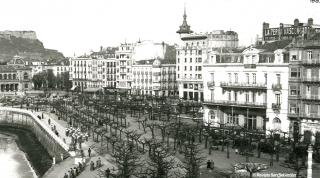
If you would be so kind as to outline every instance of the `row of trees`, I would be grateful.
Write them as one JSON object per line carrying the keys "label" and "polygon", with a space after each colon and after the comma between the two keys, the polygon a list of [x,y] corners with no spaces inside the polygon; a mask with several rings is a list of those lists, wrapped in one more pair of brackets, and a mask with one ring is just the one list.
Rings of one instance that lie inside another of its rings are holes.
{"label": "row of trees", "polygon": [[[229,143],[232,143],[232,147],[237,147],[243,151],[247,162],[239,165],[250,168],[249,173],[260,171],[249,163],[249,156],[254,147],[253,142],[258,143],[258,158],[262,152],[270,153],[270,166],[273,166],[273,156],[276,155],[276,160],[282,165],[294,169],[299,173],[304,164],[306,153],[307,144],[300,141],[300,139],[292,141],[286,140],[284,135],[276,136],[277,130],[269,130],[272,136],[268,137],[258,131],[249,131],[237,126],[228,126],[214,122],[205,123],[201,120],[195,120],[196,124],[192,124],[181,121],[176,109],[169,108],[164,104],[157,109],[143,102],[132,104],[130,100],[123,102],[118,102],[112,99],[100,96],[95,99],[83,95],[79,95],[76,100],[80,105],[87,104],[84,106],[79,106],[74,113],[66,116],[73,122],[87,128],[92,134],[96,141],[101,140],[101,144],[104,143],[109,150],[109,145],[112,145],[112,152],[116,160],[117,170],[117,177],[127,177],[122,175],[143,175],[157,177],[175,177],[179,174],[188,177],[199,177],[200,166],[203,164],[204,159],[200,154],[204,152],[199,145],[205,140],[205,148],[209,148],[209,155],[214,147],[218,148],[220,143],[222,152],[227,148],[227,158],[229,158]],[[130,129],[125,115],[133,115],[135,123],[143,127],[143,132]],[[283,153],[288,153],[292,155],[283,165],[278,156]],[[64,110],[65,104],[56,102],[55,108],[61,108],[61,113],[71,113]],[[177,152],[182,154],[184,157],[181,162],[176,162],[175,156]],[[151,138],[147,139],[142,138],[143,133],[151,132]],[[156,130],[161,130],[159,139],[155,135]],[[124,155],[131,153],[136,157],[128,155],[125,162],[123,159]],[[148,157],[143,159],[146,150],[148,150]],[[131,171],[133,166],[138,173]],[[143,163],[143,169],[139,169]],[[137,165],[131,163],[136,161]],[[229,131],[228,135],[225,131]],[[125,148],[129,150],[122,150]]]}
{"label": "row of trees", "polygon": [[46,88],[56,89],[57,88],[62,89],[66,89],[68,90],[72,85],[72,84],[69,79],[69,72],[63,72],[61,73],[57,76],[55,76],[52,70],[45,70],[47,71],[43,71],[33,76],[32,80],[34,84],[34,89],[39,90],[37,89]]}

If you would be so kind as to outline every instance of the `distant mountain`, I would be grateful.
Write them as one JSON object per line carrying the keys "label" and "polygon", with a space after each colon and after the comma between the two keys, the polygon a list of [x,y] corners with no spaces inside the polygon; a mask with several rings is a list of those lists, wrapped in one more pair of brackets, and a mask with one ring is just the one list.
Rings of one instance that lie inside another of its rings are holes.
{"label": "distant mountain", "polygon": [[56,63],[56,62],[65,60],[65,59],[64,55],[56,50],[44,48],[43,43],[36,38],[36,36],[35,32],[30,32],[29,30],[27,36],[25,32],[26,31],[21,31],[21,33],[18,32],[20,31],[4,31],[7,33],[0,32],[0,61],[6,61],[6,62],[12,59],[14,55],[18,55],[22,57],[25,61],[45,61],[51,63]]}

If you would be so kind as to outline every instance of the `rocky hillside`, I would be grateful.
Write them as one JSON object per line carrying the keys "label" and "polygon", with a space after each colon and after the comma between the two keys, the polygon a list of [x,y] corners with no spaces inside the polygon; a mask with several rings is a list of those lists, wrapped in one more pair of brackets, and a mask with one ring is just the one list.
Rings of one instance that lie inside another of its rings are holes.
{"label": "rocky hillside", "polygon": [[45,49],[42,42],[37,39],[23,38],[10,35],[10,37],[6,36],[7,37],[1,36],[0,37],[0,61],[8,61],[12,59],[14,55],[18,55],[24,58],[25,61],[49,61],[47,60],[54,62],[62,60],[66,59],[65,58],[62,53],[59,52],[55,50],[49,49]]}

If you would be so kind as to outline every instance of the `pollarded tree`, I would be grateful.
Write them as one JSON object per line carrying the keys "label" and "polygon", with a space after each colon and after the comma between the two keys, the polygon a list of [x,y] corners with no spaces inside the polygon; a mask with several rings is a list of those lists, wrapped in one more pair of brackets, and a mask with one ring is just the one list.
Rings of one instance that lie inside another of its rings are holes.
{"label": "pollarded tree", "polygon": [[115,177],[120,178],[128,178],[132,176],[139,177],[141,176],[141,169],[144,165],[144,161],[141,160],[140,154],[137,150],[132,142],[122,142],[116,145],[116,151],[114,155],[116,159],[116,164],[118,172],[117,172]]}
{"label": "pollarded tree", "polygon": [[186,170],[186,174],[185,178],[196,178],[200,177],[200,166],[202,166],[205,159],[205,157],[202,157],[201,154],[203,150],[199,148],[199,145],[193,142],[192,142],[188,144],[185,144],[186,149],[185,160],[183,161],[184,165],[181,167],[184,168]]}

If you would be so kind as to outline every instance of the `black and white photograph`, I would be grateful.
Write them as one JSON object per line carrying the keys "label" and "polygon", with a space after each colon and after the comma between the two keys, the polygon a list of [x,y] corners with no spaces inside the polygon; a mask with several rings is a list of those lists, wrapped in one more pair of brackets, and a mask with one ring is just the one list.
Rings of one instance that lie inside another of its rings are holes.
{"label": "black and white photograph", "polygon": [[0,178],[260,178],[320,178],[320,0],[99,0],[2,0],[1,4],[0,47]]}

